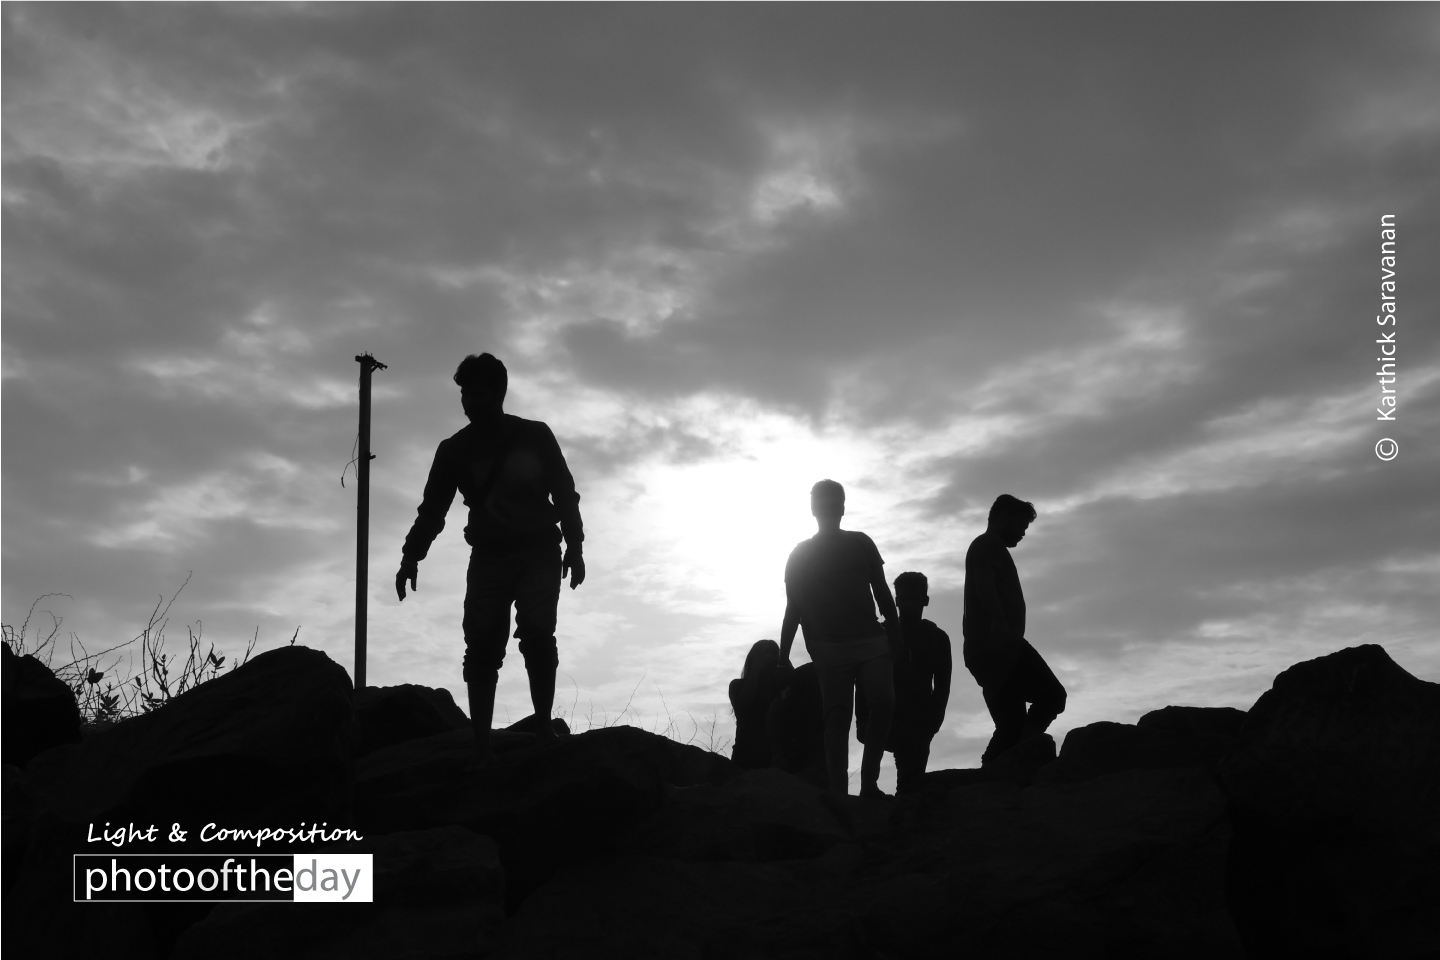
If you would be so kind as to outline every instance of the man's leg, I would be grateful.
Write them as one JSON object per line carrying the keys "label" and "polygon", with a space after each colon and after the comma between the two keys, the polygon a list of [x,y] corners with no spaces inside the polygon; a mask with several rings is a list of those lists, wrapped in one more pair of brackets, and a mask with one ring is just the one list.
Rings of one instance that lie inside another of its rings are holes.
{"label": "man's leg", "polygon": [[516,559],[522,566],[516,602],[517,635],[520,639],[519,649],[525,661],[535,719],[535,733],[542,739],[554,739],[556,735],[551,722],[558,660],[555,632],[561,580],[559,546],[530,550]]}
{"label": "man's leg", "polygon": [[930,748],[930,739],[913,731],[908,731],[897,745],[893,752],[897,776],[897,793],[907,788],[925,774]]}
{"label": "man's leg", "polygon": [[848,795],[848,746],[856,671],[854,665],[838,666],[822,665],[817,663],[824,717],[824,747],[827,784],[833,794]]}
{"label": "man's leg", "polygon": [[510,608],[514,595],[513,576],[503,558],[492,557],[472,551],[469,567],[462,625],[466,646],[463,664],[463,676],[466,683],[477,756],[481,767],[491,760],[490,734],[498,672],[503,662],[509,632]]}
{"label": "man's leg", "polygon": [[861,765],[861,796],[879,794],[877,783],[881,764],[889,736],[894,706],[892,659],[888,654],[864,662],[858,666],[858,682],[865,692],[870,714]]}
{"label": "man's leg", "polygon": [[1026,700],[1016,687],[1016,670],[1012,669],[1011,673],[1000,683],[982,687],[983,698],[995,724],[995,732],[982,756],[982,766],[1018,744],[1021,739],[1026,717]]}
{"label": "man's leg", "polygon": [[1023,645],[1015,668],[1021,699],[1031,703],[1023,725],[1022,739],[1044,733],[1050,724],[1064,710],[1066,703],[1066,691],[1035,648],[1027,641],[1022,641]]}

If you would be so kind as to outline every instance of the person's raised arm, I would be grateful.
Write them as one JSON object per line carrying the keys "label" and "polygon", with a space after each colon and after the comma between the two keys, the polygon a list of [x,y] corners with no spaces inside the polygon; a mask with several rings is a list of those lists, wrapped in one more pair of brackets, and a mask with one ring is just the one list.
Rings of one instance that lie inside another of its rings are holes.
{"label": "person's raised arm", "polygon": [[405,600],[407,580],[412,591],[418,589],[418,562],[425,558],[434,539],[445,527],[445,519],[458,488],[458,476],[451,441],[447,439],[439,445],[428,476],[421,503],[417,510],[417,516],[404,542],[400,567],[395,580],[397,595],[400,601]]}

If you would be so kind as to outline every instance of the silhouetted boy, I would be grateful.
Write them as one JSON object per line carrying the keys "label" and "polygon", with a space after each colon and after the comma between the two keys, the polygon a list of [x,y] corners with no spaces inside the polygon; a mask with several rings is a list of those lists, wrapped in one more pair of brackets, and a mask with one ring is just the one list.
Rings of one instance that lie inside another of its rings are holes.
{"label": "silhouetted boy", "polygon": [[[900,632],[895,651],[894,680],[895,706],[887,747],[894,755],[898,791],[925,773],[932,739],[942,725],[951,685],[952,651],[949,636],[934,623],[921,617],[929,603],[927,578],[923,573],[905,572],[895,578],[895,603],[899,612]],[[862,690],[857,692],[856,707],[857,730],[863,732],[862,740],[868,742],[868,702]]]}
{"label": "silhouetted boy", "polygon": [[[417,516],[404,544],[402,562],[396,577],[397,596],[404,600],[406,580],[415,590],[418,564],[441,529],[458,488],[470,512],[464,535],[472,550],[467,574],[463,626],[466,649],[463,669],[479,761],[484,766],[491,758],[489,740],[496,685],[509,637],[511,605],[515,607],[520,652],[525,659],[538,736],[552,740],[555,734],[550,722],[558,660],[555,631],[560,582],[570,573],[572,590],[583,582],[586,573],[582,553],[583,530],[573,478],[550,428],[542,422],[525,420],[502,412],[509,378],[502,362],[489,354],[468,355],[453,374],[470,424],[439,444]],[[567,546],[562,560],[559,545],[562,534]]]}
{"label": "silhouetted boy", "polygon": [[[887,631],[895,629],[896,609],[883,573],[883,562],[871,538],[860,532],[839,529],[845,503],[844,487],[832,480],[821,480],[811,490],[811,508],[819,529],[816,535],[793,548],[785,572],[787,603],[781,634],[781,659],[787,663],[797,627],[803,626],[806,647],[819,673],[824,711],[826,771],[831,792],[848,794],[848,743],[854,691],[857,681],[864,689],[873,712],[871,723],[875,742],[865,744],[861,768],[861,796],[884,797],[876,783],[893,710],[892,657]],[[876,603],[887,620],[884,629],[876,619]]]}
{"label": "silhouetted boy", "polygon": [[1042,733],[1065,707],[1066,691],[1025,636],[1026,607],[1016,568],[1008,549],[1017,545],[1037,515],[1033,505],[1004,493],[992,504],[987,530],[973,541],[966,555],[963,631],[963,660],[980,685],[997,730],[982,756],[983,765],[1027,738]]}
{"label": "silhouetted boy", "polygon": [[772,762],[772,747],[767,728],[767,717],[770,706],[780,692],[779,647],[773,639],[763,639],[755,643],[747,655],[741,677],[731,681],[728,691],[736,722],[736,732],[731,761],[746,769],[768,768]]}

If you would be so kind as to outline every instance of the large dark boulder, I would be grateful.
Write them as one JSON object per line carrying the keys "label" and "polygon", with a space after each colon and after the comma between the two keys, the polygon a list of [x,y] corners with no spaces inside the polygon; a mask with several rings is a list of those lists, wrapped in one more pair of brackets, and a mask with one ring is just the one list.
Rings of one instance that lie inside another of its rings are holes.
{"label": "large dark boulder", "polygon": [[1221,753],[1228,749],[1239,735],[1248,715],[1246,711],[1226,707],[1168,706],[1146,713],[1137,722],[1137,726],[1144,728],[1164,729],[1180,735],[1191,741],[1199,748],[1223,747]]}
{"label": "large dark boulder", "polygon": [[448,690],[411,684],[383,687],[366,687],[355,693],[355,710],[360,730],[359,756],[409,740],[421,738],[468,726],[469,720],[456,703]]}
{"label": "large dark boulder", "polygon": [[[86,842],[90,824],[157,825],[158,843],[127,846],[122,852],[158,852],[165,849],[216,852],[219,844],[198,844],[199,833],[209,823],[235,828],[326,823],[332,827],[349,826],[352,755],[358,741],[348,674],[322,652],[296,646],[269,651],[141,716],[126,720],[79,743],[53,749],[33,759],[24,771],[36,814],[20,873],[5,902],[6,924],[6,945],[25,955],[69,956],[92,953],[97,942],[130,956],[164,955],[176,936],[209,908],[184,904],[80,906],[70,903],[70,855],[100,848]],[[185,845],[167,842],[172,823],[188,832]]]}
{"label": "large dark boulder", "polygon": [[497,731],[491,735],[496,761],[481,771],[473,767],[474,742],[470,730],[460,730],[383,749],[359,760],[355,784],[356,823],[363,833],[380,833],[458,825],[496,839],[507,876],[507,901],[512,909],[567,858],[611,853],[619,837],[660,808],[666,783],[678,786],[722,782],[736,773],[728,760],[633,727],[619,726],[588,731],[544,745],[531,734]]}
{"label": "large dark boulder", "polygon": [[170,960],[250,960],[257,957],[275,958],[345,957],[354,960],[400,960],[404,958],[470,958],[483,954],[503,919],[504,876],[494,842],[457,826],[393,834],[326,848],[336,853],[372,853],[375,872],[371,904],[218,904],[203,921],[188,929],[178,941]]}
{"label": "large dark boulder", "polygon": [[77,742],[81,739],[79,710],[73,692],[33,655],[17,656],[7,644],[0,644],[3,649],[3,665],[0,669],[3,693],[0,697],[0,708],[3,712],[3,732],[0,736],[4,763],[23,766],[33,757],[55,746]]}
{"label": "large dark boulder", "polygon": [[[535,733],[540,722],[533,713],[509,725],[503,729],[510,732],[529,733]],[[550,727],[557,736],[568,736],[572,732],[568,724],[563,718],[553,716],[550,720]]]}
{"label": "large dark boulder", "polygon": [[[519,958],[678,956],[823,958],[840,957],[1058,957],[1073,958],[1157,957],[1203,960],[1243,956],[1225,907],[1223,877],[1228,832],[1222,795],[1202,770],[1133,770],[1076,783],[1024,788],[1005,779],[951,788],[925,821],[857,842],[836,842],[818,858],[770,862],[698,861],[632,854],[568,861],[526,901],[499,956]],[[857,798],[836,798],[836,803],[859,810],[886,805]],[[760,791],[765,785],[748,774],[733,783]],[[776,782],[770,786],[783,795],[791,785]]]}
{"label": "large dark boulder", "polygon": [[1298,664],[1281,673],[1250,710],[1236,746],[1220,765],[1219,779],[1229,798],[1237,836],[1229,874],[1232,906],[1252,957],[1420,958],[1440,953],[1440,923],[1435,920],[1435,904],[1440,902],[1440,724],[1440,685],[1420,680],[1397,665],[1380,645],[1364,645]]}
{"label": "large dark boulder", "polygon": [[1170,707],[1146,713],[1135,725],[1103,721],[1072,729],[1067,735],[1055,762],[1036,773],[1036,783],[1076,781],[1128,769],[1152,769],[1168,767],[1197,767],[1213,771],[1227,752],[1233,748],[1245,715],[1242,711],[1226,708]]}

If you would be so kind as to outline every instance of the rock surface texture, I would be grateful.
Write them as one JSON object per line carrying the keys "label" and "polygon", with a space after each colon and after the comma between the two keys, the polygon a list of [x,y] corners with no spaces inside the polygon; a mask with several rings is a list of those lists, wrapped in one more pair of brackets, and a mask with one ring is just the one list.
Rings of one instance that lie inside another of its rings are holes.
{"label": "rock surface texture", "polygon": [[[294,646],[265,654],[159,710],[5,772],[6,887],[6,955],[162,958],[701,958],[1211,958],[1324,957],[1420,959],[1437,952],[1440,687],[1409,676],[1378,647],[1357,647],[1291,667],[1250,710],[1167,706],[1131,724],[1097,723],[1072,730],[1058,750],[1050,736],[1033,737],[982,769],[933,771],[894,801],[836,797],[778,768],[742,771],[722,757],[623,725],[540,741],[526,724],[492,733],[493,763],[478,769],[469,725],[446,693],[408,685],[352,693],[346,673],[321,653]],[[84,826],[105,822],[296,825],[323,821],[359,832],[361,840],[304,849],[372,853],[376,865],[373,904],[71,905],[69,856],[86,850]]]}

